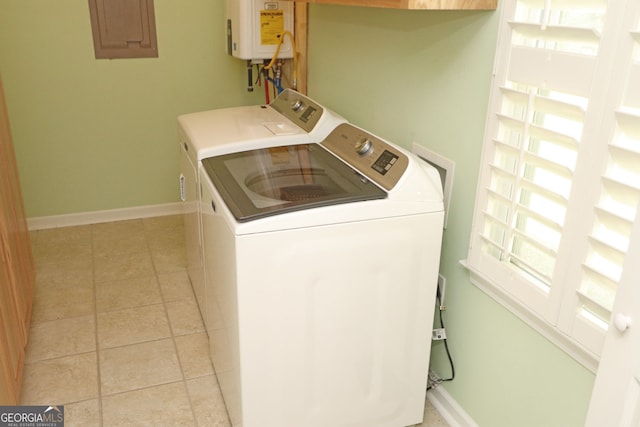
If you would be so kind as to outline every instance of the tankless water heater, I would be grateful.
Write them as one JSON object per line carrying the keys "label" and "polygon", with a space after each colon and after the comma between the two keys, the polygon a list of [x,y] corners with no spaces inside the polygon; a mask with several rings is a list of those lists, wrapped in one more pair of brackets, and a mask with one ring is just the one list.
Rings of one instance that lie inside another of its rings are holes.
{"label": "tankless water heater", "polygon": [[[258,60],[271,59],[274,55],[280,38],[285,31],[293,32],[293,1],[241,0],[226,0],[227,28],[227,53],[235,57],[247,60]],[[277,57],[282,58],[293,58],[293,51],[291,41],[289,37],[285,37]]]}

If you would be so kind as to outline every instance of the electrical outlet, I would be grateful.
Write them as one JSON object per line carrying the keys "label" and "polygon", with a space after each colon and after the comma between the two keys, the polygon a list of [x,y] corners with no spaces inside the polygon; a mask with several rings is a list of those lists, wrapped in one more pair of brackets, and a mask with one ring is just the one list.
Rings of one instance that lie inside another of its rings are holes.
{"label": "electrical outlet", "polygon": [[442,340],[446,339],[446,333],[444,328],[436,328],[438,329],[433,329],[432,334],[432,340]]}
{"label": "electrical outlet", "polygon": [[430,369],[429,372],[427,386],[428,384],[428,389],[434,389],[439,385],[442,383],[442,378],[434,371]]}
{"label": "electrical outlet", "polygon": [[441,274],[439,274],[438,278],[438,282],[437,284],[440,296],[440,310],[446,310],[445,299],[446,282],[446,278]]}

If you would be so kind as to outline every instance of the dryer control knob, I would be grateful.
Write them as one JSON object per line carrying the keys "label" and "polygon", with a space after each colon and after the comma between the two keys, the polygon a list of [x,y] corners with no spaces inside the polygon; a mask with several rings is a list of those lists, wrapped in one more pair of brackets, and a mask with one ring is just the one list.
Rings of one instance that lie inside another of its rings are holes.
{"label": "dryer control knob", "polygon": [[356,142],[355,147],[356,152],[360,155],[364,155],[370,152],[372,148],[372,141],[367,138],[363,138]]}
{"label": "dryer control knob", "polygon": [[303,109],[304,105],[304,103],[299,99],[298,99],[291,103],[291,108],[293,111],[298,112]]}

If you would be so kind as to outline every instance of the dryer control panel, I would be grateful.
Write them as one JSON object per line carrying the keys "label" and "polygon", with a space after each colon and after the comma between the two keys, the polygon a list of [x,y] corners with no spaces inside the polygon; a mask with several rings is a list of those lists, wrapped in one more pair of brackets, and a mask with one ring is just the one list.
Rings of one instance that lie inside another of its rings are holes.
{"label": "dryer control panel", "polygon": [[308,133],[313,130],[323,114],[323,107],[305,96],[291,89],[287,89],[281,93],[269,105]]}
{"label": "dryer control panel", "polygon": [[361,129],[346,123],[340,125],[333,130],[321,144],[330,151],[357,170],[363,175],[389,191],[395,186],[407,169],[409,161],[408,157],[394,146]]}

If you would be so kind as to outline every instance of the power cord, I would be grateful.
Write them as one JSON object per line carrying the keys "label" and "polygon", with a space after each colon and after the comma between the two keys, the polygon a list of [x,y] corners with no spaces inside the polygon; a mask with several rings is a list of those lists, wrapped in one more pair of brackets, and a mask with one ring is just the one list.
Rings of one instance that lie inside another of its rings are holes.
{"label": "power cord", "polygon": [[[441,378],[434,374],[430,373],[429,378],[427,390],[435,389],[439,385],[444,382],[450,381],[454,380],[455,376],[455,368],[447,341],[447,337],[443,338],[446,353],[451,367],[451,376],[448,378]],[[441,298],[439,286],[438,285],[436,294],[437,300],[437,306],[439,311],[439,315],[440,325],[442,329],[446,329],[444,324],[442,311],[443,313],[444,309],[441,303]]]}

